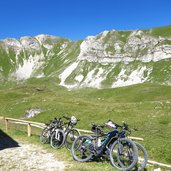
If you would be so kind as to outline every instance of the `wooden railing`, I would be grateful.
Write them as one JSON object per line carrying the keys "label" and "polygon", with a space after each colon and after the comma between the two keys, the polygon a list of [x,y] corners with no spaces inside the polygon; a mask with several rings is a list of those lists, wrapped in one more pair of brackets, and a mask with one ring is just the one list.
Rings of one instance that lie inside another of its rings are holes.
{"label": "wooden railing", "polygon": [[[9,123],[13,123],[22,125],[26,125],[27,127],[27,135],[30,137],[32,133],[32,127],[36,127],[42,129],[46,126],[44,125],[46,124],[37,122],[23,120],[19,119],[16,119],[7,117],[0,117],[1,121],[3,118],[5,123],[5,128],[6,132],[8,131],[9,127]],[[85,133],[90,134],[94,133],[92,131],[75,128],[79,131]],[[143,141],[145,139],[138,137],[128,137],[131,139]]]}
{"label": "wooden railing", "polygon": [[[8,131],[10,122],[11,123],[13,123],[22,125],[26,125],[27,127],[27,134],[29,138],[32,134],[32,127],[36,127],[42,129],[46,126],[44,125],[46,124],[37,122],[23,120],[19,119],[17,119],[6,117],[1,117],[0,115],[0,120],[4,120],[5,124],[5,129],[7,133]],[[157,165],[163,167],[171,168],[171,165],[167,164],[160,163],[155,161],[149,160],[148,159],[148,164]],[[81,129],[76,129],[79,131],[85,133],[91,134],[94,132],[90,131]],[[138,137],[129,137],[130,139],[143,141],[145,139]]]}
{"label": "wooden railing", "polygon": [[[10,118],[6,117],[3,118],[5,123],[5,129],[7,133],[9,128],[9,123],[13,123],[22,125],[26,125],[27,127],[27,135],[30,137],[32,133],[32,127],[36,127],[42,129],[45,127],[45,124],[43,123],[36,122],[23,120],[19,119]],[[1,118],[2,120],[2,117]]]}

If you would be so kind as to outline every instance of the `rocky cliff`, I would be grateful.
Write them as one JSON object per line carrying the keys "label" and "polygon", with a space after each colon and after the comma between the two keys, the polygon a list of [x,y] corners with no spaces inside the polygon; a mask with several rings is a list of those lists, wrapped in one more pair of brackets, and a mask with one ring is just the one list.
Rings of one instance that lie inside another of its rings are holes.
{"label": "rocky cliff", "polygon": [[168,27],[155,28],[148,30],[120,31],[115,30],[102,32],[95,36],[88,36],[85,40],[75,41],[71,41],[67,39],[59,37],[46,35],[40,35],[33,37],[23,37],[19,39],[14,39],[10,38],[0,41],[0,77],[1,81],[8,80],[13,80],[15,81],[28,79],[34,77],[38,78],[43,77],[58,77],[60,80],[59,84],[68,88],[87,87],[102,88],[117,87],[124,86],[146,82],[151,82],[155,83],[171,85],[171,26],[166,26]]}

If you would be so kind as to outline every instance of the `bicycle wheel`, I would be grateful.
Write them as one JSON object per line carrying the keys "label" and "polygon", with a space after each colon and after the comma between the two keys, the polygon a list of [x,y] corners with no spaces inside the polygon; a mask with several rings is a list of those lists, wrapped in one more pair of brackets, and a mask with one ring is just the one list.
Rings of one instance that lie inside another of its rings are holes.
{"label": "bicycle wheel", "polygon": [[134,142],[136,144],[138,151],[138,161],[135,166],[135,170],[139,171],[145,168],[147,163],[148,159],[147,151],[146,150],[140,143]]}
{"label": "bicycle wheel", "polygon": [[136,146],[134,142],[130,140],[125,138],[121,138],[113,143],[110,150],[110,160],[113,166],[119,170],[129,170],[133,168],[137,162],[138,160],[138,151]]}
{"label": "bicycle wheel", "polygon": [[50,131],[48,127],[46,127],[41,131],[40,138],[40,143],[45,144],[45,143],[49,143]]}
{"label": "bicycle wheel", "polygon": [[72,129],[68,131],[65,137],[65,145],[68,150],[71,150],[72,145],[74,141],[80,134],[80,132],[79,131],[75,129]]}
{"label": "bicycle wheel", "polygon": [[93,154],[92,151],[94,146],[93,141],[91,136],[87,135],[81,135],[77,137],[74,141],[72,145],[72,150],[71,148],[72,155],[74,159],[80,162],[84,162],[88,161],[92,158]]}
{"label": "bicycle wheel", "polygon": [[52,134],[50,142],[52,148],[57,148],[55,149],[61,148],[64,143],[65,137],[63,130],[59,129],[55,130]]}

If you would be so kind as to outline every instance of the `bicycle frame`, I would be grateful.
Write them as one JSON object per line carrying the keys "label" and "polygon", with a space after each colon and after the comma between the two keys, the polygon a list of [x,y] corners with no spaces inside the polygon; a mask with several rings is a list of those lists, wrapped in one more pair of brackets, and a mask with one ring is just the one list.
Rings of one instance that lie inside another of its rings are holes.
{"label": "bicycle frame", "polygon": [[[114,130],[102,136],[94,135],[93,135],[96,142],[94,148],[96,157],[97,156],[101,156],[102,154],[105,150],[110,148],[109,146],[110,144],[118,139],[119,138],[115,136],[118,134],[118,130]],[[98,140],[100,137],[104,137],[106,138],[102,141],[100,146],[98,146]]]}

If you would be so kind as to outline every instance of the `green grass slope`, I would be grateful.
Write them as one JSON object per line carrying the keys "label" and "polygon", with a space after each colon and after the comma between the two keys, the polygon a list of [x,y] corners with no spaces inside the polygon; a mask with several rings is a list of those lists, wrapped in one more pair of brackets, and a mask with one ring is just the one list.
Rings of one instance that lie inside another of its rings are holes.
{"label": "green grass slope", "polygon": [[167,25],[169,26],[159,27],[158,27],[151,29],[151,31],[152,35],[157,36],[162,36],[166,37],[166,36],[170,37],[171,35],[171,25]]}
{"label": "green grass slope", "polygon": [[[43,79],[31,79],[26,82],[19,84],[6,82],[6,83],[0,85],[0,115],[17,118],[23,118],[27,109],[32,108],[41,108],[43,112],[33,118],[30,120],[41,122],[46,122],[50,119],[56,116],[60,116],[66,113],[69,115],[74,115],[82,120],[77,126],[77,127],[85,129],[90,129],[91,125],[91,122],[102,123],[109,119],[119,123],[123,121],[127,122],[132,128],[136,128],[139,130],[131,134],[134,136],[144,137],[145,141],[143,143],[147,149],[150,159],[166,163],[171,163],[171,86],[147,84],[141,84],[132,86],[113,89],[78,89],[73,91],[69,91],[61,87],[59,87],[55,78],[45,78]],[[44,91],[38,91],[37,87],[43,87]]]}

